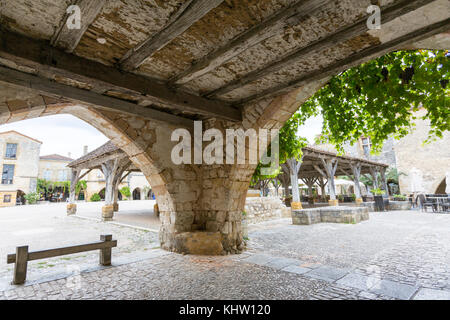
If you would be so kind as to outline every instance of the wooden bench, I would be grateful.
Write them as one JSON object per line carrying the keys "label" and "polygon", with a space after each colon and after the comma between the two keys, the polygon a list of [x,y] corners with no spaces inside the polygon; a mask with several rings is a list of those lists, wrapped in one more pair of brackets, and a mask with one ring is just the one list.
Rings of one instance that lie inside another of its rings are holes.
{"label": "wooden bench", "polygon": [[53,257],[90,251],[96,250],[100,250],[100,257],[99,261],[101,265],[106,266],[111,265],[111,261],[112,247],[117,247],[117,240],[112,240],[112,235],[100,235],[100,241],[91,243],[65,247],[44,250],[31,252],[28,251],[28,246],[16,247],[16,254],[7,254],[7,264],[15,263],[14,272],[13,284],[22,284],[26,281],[27,265],[28,261],[36,260]]}

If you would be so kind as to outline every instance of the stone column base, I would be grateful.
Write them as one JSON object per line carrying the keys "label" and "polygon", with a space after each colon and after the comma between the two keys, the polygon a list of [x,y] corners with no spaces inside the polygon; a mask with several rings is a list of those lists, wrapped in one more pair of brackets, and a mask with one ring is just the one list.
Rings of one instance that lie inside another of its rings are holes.
{"label": "stone column base", "polygon": [[119,206],[117,202],[116,201],[113,205],[113,208],[114,212],[118,212],[119,210]]}
{"label": "stone column base", "polygon": [[69,203],[68,205],[67,203],[67,215],[72,215],[76,214],[77,209],[77,205],[73,203]]}
{"label": "stone column base", "polygon": [[363,199],[361,198],[357,198],[356,197],[355,202],[357,205],[361,205],[363,203]]}
{"label": "stone column base", "polygon": [[334,200],[328,200],[329,206],[337,206],[339,205],[339,201],[336,199]]}
{"label": "stone column base", "polygon": [[303,209],[302,206],[301,202],[291,202],[291,209],[294,210],[299,210]]}
{"label": "stone column base", "polygon": [[102,207],[102,220],[105,221],[111,221],[113,220],[114,210],[114,205],[106,205]]}

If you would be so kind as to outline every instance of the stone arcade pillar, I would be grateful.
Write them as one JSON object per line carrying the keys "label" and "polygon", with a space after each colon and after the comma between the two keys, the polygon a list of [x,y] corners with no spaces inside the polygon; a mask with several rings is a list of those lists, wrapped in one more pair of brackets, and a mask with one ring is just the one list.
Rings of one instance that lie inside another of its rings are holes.
{"label": "stone arcade pillar", "polygon": [[361,164],[361,163],[350,163],[351,169],[352,169],[354,184],[354,190],[356,198],[355,200],[356,204],[360,205],[363,201],[360,186]]}
{"label": "stone arcade pillar", "polygon": [[77,206],[75,202],[76,192],[76,186],[79,180],[80,170],[71,168],[71,180],[69,198],[69,202],[67,205],[67,215],[72,215],[76,214],[77,208]]}

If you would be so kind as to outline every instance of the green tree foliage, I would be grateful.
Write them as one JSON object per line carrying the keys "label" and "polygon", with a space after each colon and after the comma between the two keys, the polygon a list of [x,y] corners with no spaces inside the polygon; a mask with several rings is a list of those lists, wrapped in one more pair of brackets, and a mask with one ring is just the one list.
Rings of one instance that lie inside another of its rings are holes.
{"label": "green tree foliage", "polygon": [[40,198],[40,197],[39,193],[33,192],[34,193],[29,193],[25,195],[24,196],[24,197],[28,204],[33,204],[37,203],[37,202]]}
{"label": "green tree foliage", "polygon": [[[75,194],[78,195],[82,190],[86,190],[87,188],[87,184],[86,180],[81,180],[79,181],[78,181],[76,186],[75,189]],[[70,187],[70,184],[69,185]]]}
{"label": "green tree foliage", "polygon": [[413,128],[414,113],[422,107],[426,110],[426,114],[423,118],[429,119],[431,125],[427,142],[442,136],[442,132],[450,130],[450,55],[448,51],[440,50],[414,50],[393,52],[348,70],[334,77],[312,97],[300,107],[303,119],[321,112],[324,120],[322,137],[336,146],[339,151],[343,151],[342,146],[345,141],[354,142],[363,135],[371,137],[373,152],[379,152],[384,142],[390,135],[398,139],[408,134]]}
{"label": "green tree foliage", "polygon": [[95,193],[91,196],[90,201],[92,202],[96,202],[101,201],[101,198],[99,194],[97,193]]}
{"label": "green tree foliage", "polygon": [[122,187],[120,190],[119,190],[122,195],[127,198],[130,198],[131,194],[130,188],[127,186]]}

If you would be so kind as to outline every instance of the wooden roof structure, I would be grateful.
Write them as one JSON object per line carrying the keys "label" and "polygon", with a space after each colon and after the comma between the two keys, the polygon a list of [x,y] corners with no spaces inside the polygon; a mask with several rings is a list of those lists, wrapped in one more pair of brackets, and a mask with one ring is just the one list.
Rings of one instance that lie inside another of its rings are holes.
{"label": "wooden roof structure", "polygon": [[[104,163],[109,160],[116,159],[123,159],[128,158],[128,155],[123,151],[112,143],[112,141],[109,141],[104,144],[96,149],[79,158],[74,160],[67,165],[70,168],[79,170],[86,169],[90,170],[97,169],[102,169],[101,167],[102,163]],[[130,165],[126,171],[133,172],[138,172],[141,170],[129,160]]]}
{"label": "wooden roof structure", "polygon": [[24,89],[34,92],[27,99],[34,102],[40,95],[45,100],[53,99],[63,103],[72,102],[178,125],[192,126],[192,120],[214,118],[237,122],[242,121],[242,110],[258,103],[269,103],[273,98],[316,81],[320,81],[372,58],[393,50],[413,48],[416,43],[439,36],[433,43],[433,49],[448,48],[447,32],[450,26],[448,0],[398,0],[380,1],[383,30],[369,30],[367,26],[367,9],[374,1],[366,0],[343,1],[329,0],[191,0],[135,1],[79,0],[72,2],[79,8],[82,22],[79,28],[68,28],[74,18],[68,7],[68,1],[56,1],[51,5],[46,0],[6,0],[1,3],[0,20],[0,91],[11,92],[11,86],[17,89],[16,95],[1,95],[0,106],[17,104],[18,96],[24,97]]}
{"label": "wooden roof structure", "polygon": [[359,163],[361,166],[361,174],[370,174],[372,169],[384,169],[388,167],[388,164],[372,161],[366,159],[344,155],[339,155],[336,153],[328,151],[316,147],[309,146],[302,148],[303,154],[302,163],[299,172],[299,178],[313,178],[322,176],[320,172],[315,168],[317,167],[323,171],[323,164],[321,159],[335,159],[338,161],[336,173],[336,176],[343,175],[352,176],[352,170],[351,165]]}

